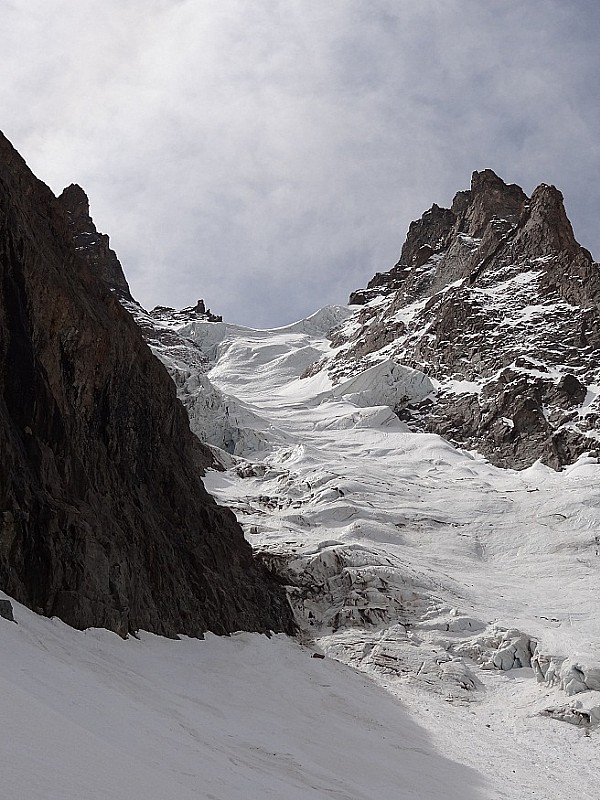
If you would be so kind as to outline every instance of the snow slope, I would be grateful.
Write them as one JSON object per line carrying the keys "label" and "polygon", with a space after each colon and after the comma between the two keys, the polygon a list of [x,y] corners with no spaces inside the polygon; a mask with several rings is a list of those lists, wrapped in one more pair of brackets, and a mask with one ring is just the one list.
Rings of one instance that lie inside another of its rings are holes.
{"label": "snow slope", "polygon": [[174,641],[147,634],[124,641],[114,634],[99,630],[80,632],[16,606],[17,625],[1,618],[0,700],[2,731],[0,739],[0,797],[13,800],[234,800],[335,798],[367,800],[376,797],[475,800],[479,783],[478,774],[436,752],[425,732],[390,695],[336,661],[313,659],[307,649],[281,635],[270,639],[254,634]]}

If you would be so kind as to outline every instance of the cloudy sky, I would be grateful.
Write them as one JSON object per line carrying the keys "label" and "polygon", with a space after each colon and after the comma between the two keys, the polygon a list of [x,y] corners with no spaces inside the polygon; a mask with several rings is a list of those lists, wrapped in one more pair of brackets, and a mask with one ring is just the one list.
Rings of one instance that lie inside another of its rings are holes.
{"label": "cloudy sky", "polygon": [[227,319],[258,327],[285,324],[329,303],[345,302],[350,291],[396,262],[408,224],[434,202],[447,206],[457,190],[468,187],[471,171],[488,167],[530,192],[542,181],[560,187],[578,239],[600,259],[600,2],[593,0],[204,0],[0,0],[0,127],[35,171],[56,193],[73,181],[86,189],[98,228],[110,234],[135,296],[145,305],[188,306],[200,297]]}

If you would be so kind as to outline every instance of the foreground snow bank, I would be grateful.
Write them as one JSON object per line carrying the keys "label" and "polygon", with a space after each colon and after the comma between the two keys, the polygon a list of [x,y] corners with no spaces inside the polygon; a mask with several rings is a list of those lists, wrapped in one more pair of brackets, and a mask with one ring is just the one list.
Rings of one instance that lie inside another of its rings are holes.
{"label": "foreground snow bank", "polygon": [[16,624],[0,617],[0,687],[2,796],[16,800],[199,800],[206,797],[215,800],[302,800],[337,797],[353,800],[417,800],[475,800],[480,779],[474,771],[447,759],[434,750],[423,730],[412,721],[393,697],[347,667],[330,660],[312,659],[310,651],[282,636],[268,638],[246,633],[222,639],[208,634],[206,640],[169,640],[143,633],[126,641],[103,630],[75,631],[56,620],[41,618],[15,603]]}

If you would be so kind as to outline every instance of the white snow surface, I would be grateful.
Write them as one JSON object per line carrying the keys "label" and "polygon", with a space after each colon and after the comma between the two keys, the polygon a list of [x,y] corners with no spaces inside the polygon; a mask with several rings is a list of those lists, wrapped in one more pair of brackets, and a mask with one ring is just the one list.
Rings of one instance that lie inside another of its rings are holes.
{"label": "white snow surface", "polygon": [[[213,366],[204,378],[179,368],[179,392],[198,425],[210,427],[213,445],[225,446],[227,471],[207,474],[207,487],[236,513],[253,547],[263,552],[287,584],[301,631],[300,641],[243,634],[224,639],[168,641],[145,633],[125,641],[104,631],[77,632],[16,606],[17,625],[0,618],[3,735],[1,749],[3,795],[18,800],[89,798],[343,798],[347,800],[452,800],[524,798],[596,800],[600,710],[600,465],[587,456],[559,474],[539,464],[521,472],[495,468],[478,455],[457,450],[436,435],[411,433],[390,410],[400,390],[427,384],[392,361],[391,378],[367,371],[353,379],[352,392],[333,386],[324,371],[302,379],[308,366],[331,352],[326,325],[345,318],[344,311],[322,311],[310,321],[271,331],[255,331],[221,323],[193,323],[184,335],[202,346]],[[310,658],[313,649],[327,658]]]}
{"label": "white snow surface", "polygon": [[355,405],[362,407],[381,405],[387,405],[395,408],[407,403],[417,403],[423,400],[434,391],[433,383],[426,375],[419,371],[403,365],[398,364],[392,359],[388,359],[367,369],[358,375],[334,386],[331,391],[332,398],[341,398]]}
{"label": "white snow surface", "polygon": [[103,630],[74,631],[58,621],[43,619],[17,604],[15,624],[0,618],[2,649],[0,684],[2,732],[0,739],[1,797],[14,800],[241,800],[331,798],[370,800],[374,797],[467,800],[477,797],[478,774],[438,752],[424,729],[390,695],[363,676],[332,660],[312,659],[310,650],[283,636],[268,637],[243,633],[225,639],[209,635],[202,641],[185,638],[175,641],[143,633],[125,641]]}
{"label": "white snow surface", "polygon": [[[386,374],[414,376],[404,389],[422,374],[388,360],[337,386],[329,386],[324,371],[309,379],[281,369],[282,362],[290,366],[307,347],[326,355],[332,352],[327,338],[298,339],[291,331],[254,332],[237,330],[229,335],[208,378],[225,394],[234,396],[272,425],[271,445],[226,472],[208,474],[207,485],[221,501],[233,507],[253,546],[268,553],[291,588],[291,600],[306,638],[329,656],[359,669],[398,698],[446,756],[480,773],[483,797],[566,797],[576,787],[580,798],[598,797],[594,761],[598,741],[600,642],[600,603],[597,590],[600,562],[600,469],[595,458],[584,458],[560,474],[538,464],[522,472],[495,468],[478,455],[459,451],[436,435],[411,433],[390,410],[400,392],[381,392],[393,382]],[[431,390],[422,376],[423,397]]]}

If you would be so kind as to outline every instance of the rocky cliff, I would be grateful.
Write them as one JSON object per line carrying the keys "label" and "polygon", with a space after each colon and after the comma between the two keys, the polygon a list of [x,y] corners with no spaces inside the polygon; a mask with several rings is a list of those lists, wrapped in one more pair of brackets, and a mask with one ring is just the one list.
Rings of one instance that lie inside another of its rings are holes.
{"label": "rocky cliff", "polygon": [[290,614],[282,592],[252,554],[232,513],[216,504],[204,489],[199,474],[212,457],[190,432],[187,419],[168,374],[143,341],[140,331],[115,296],[130,297],[129,288],[107,241],[90,223],[86,197],[78,187],[69,187],[58,200],[32,173],[6,139],[0,135],[0,524],[0,587],[13,597],[47,615],[56,615],[75,627],[103,626],[124,634],[141,628],[167,635],[250,630],[290,630]]}
{"label": "rocky cliff", "polygon": [[108,235],[98,232],[89,212],[89,200],[83,189],[76,184],[72,184],[63,190],[58,200],[66,212],[73,239],[74,246],[80,258],[86,262],[90,270],[96,274],[108,289],[116,293],[119,299],[134,301],[120,263],[115,252],[110,248]]}
{"label": "rocky cliff", "polygon": [[436,391],[419,404],[398,403],[397,412],[415,429],[437,432],[459,446],[482,452],[499,466],[523,468],[540,459],[557,469],[586,451],[595,451],[599,443],[600,408],[595,391],[600,378],[600,267],[575,239],[558,189],[542,184],[528,197],[517,185],[508,185],[490,170],[474,173],[470,190],[457,193],[449,210],[435,205],[410,227],[399,261],[389,272],[377,274],[365,289],[354,291],[349,302],[357,307],[354,316],[333,334],[334,355],[324,364],[336,381],[391,357],[425,373],[434,381]]}

